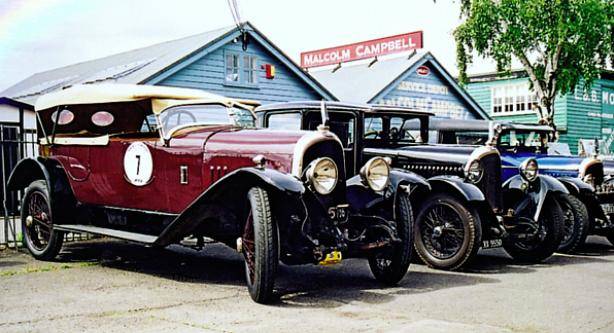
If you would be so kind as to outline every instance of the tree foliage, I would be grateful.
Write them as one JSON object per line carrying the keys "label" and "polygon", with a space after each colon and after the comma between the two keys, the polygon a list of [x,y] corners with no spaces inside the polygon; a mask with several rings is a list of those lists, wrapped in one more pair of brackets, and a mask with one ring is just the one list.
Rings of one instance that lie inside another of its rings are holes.
{"label": "tree foliage", "polygon": [[531,89],[536,93],[539,103],[538,107],[543,120],[552,125],[554,117],[554,101],[557,94],[564,94],[574,90],[577,84],[583,79],[586,87],[590,86],[601,70],[607,68],[607,63],[613,61],[613,28],[614,0],[461,0],[461,17],[464,21],[454,32],[457,48],[457,62],[459,67],[461,84],[467,82],[466,70],[474,51],[480,56],[495,59],[498,73],[510,73],[513,57],[521,63],[529,78]]}

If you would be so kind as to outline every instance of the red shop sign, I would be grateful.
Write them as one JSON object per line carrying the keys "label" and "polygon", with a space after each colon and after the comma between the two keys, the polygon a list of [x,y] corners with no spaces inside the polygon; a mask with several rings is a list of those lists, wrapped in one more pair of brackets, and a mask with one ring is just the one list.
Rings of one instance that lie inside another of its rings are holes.
{"label": "red shop sign", "polygon": [[340,46],[305,52],[301,53],[301,67],[306,68],[337,64],[339,63],[364,59],[422,48],[423,46],[423,35],[422,31],[417,31],[383,38],[366,41]]}
{"label": "red shop sign", "polygon": [[425,76],[429,75],[430,71],[428,67],[424,66],[421,66],[417,68],[416,72],[418,75]]}

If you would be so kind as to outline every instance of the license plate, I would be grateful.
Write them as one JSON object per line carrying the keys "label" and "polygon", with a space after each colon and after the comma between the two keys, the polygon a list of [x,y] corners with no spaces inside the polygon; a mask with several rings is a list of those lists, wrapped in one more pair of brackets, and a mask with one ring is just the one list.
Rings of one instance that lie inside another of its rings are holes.
{"label": "license plate", "polygon": [[492,248],[501,247],[502,245],[502,239],[493,239],[489,240],[483,240],[482,243],[482,248],[486,249],[488,248]]}
{"label": "license plate", "polygon": [[601,204],[602,209],[604,213],[609,215],[610,214],[614,214],[614,204],[610,203],[606,203],[608,204]]}
{"label": "license plate", "polygon": [[328,211],[329,216],[332,220],[344,222],[348,219],[349,211],[349,205],[341,205],[334,207],[330,207]]}

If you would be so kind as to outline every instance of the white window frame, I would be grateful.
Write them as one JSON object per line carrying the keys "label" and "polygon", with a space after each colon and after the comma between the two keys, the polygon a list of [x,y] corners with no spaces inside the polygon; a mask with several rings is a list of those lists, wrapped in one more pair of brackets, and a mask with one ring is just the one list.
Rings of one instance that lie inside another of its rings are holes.
{"label": "white window frame", "polygon": [[[532,107],[533,102],[536,102],[537,99],[535,95],[529,88],[529,83],[522,83],[500,84],[491,87],[491,102],[490,115],[495,116],[518,115],[534,114],[538,113]],[[518,104],[520,99],[523,99],[524,110],[519,110]],[[507,109],[506,111],[506,106],[512,106]],[[494,111],[498,108],[499,111]]]}

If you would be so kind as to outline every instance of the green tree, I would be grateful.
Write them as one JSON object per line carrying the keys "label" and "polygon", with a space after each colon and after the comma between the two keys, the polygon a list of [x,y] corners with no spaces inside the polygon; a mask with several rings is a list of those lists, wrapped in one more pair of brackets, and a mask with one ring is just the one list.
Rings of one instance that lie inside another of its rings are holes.
{"label": "green tree", "polygon": [[471,63],[474,50],[481,57],[494,59],[497,65],[497,71],[504,75],[510,73],[513,58],[517,59],[522,65],[528,76],[531,89],[536,93],[539,103],[538,108],[542,121],[554,127],[554,103],[557,93],[565,94],[573,90],[582,79],[587,89],[613,59],[613,24],[614,0],[460,0],[462,23],[454,32],[457,49],[457,61],[460,72],[459,78],[462,84],[467,82],[466,68]]}

